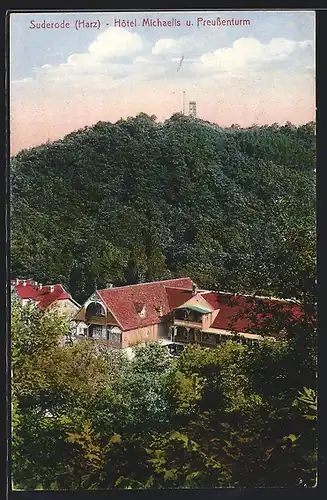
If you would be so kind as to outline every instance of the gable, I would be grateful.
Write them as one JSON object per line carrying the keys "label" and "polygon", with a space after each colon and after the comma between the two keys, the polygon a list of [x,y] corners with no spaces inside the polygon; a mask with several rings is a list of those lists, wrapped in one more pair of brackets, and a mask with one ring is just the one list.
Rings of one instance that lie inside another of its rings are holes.
{"label": "gable", "polygon": [[[98,293],[121,326],[124,331],[140,328],[161,322],[161,317],[167,315],[171,310],[168,299],[166,287],[178,287],[190,290],[192,287],[192,280],[189,278],[179,278],[177,279],[155,282],[98,290]],[[136,311],[141,307],[145,314],[141,314]]]}
{"label": "gable", "polygon": [[96,291],[90,296],[82,306],[80,306],[73,318],[74,321],[86,321],[87,308],[92,304],[100,304],[103,308],[105,312],[105,318],[107,322],[116,324],[121,326],[119,322],[99,293]]}
{"label": "gable", "polygon": [[213,311],[213,310],[212,306],[199,294],[197,294],[193,296],[183,304],[176,308],[179,309],[186,308],[195,310],[204,314],[207,314]]}
{"label": "gable", "polygon": [[181,288],[172,287],[168,286],[170,287],[166,287],[165,286],[168,299],[169,308],[172,310],[178,307],[188,301],[193,295],[192,289],[186,288],[187,289]]}

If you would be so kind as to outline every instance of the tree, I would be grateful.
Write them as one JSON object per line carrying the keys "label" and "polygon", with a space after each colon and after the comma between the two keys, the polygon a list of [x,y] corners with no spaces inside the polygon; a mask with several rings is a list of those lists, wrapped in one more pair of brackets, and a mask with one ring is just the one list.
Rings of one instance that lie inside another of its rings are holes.
{"label": "tree", "polygon": [[33,307],[21,306],[14,302],[12,306],[12,320],[11,324],[12,350],[13,451],[13,482],[19,488],[34,489],[41,485],[45,489],[50,488],[57,474],[61,475],[62,487],[67,487],[71,481],[70,470],[71,450],[66,441],[67,432],[79,426],[92,411],[93,399],[106,393],[104,382],[107,376],[106,366],[103,359],[97,357],[92,345],[86,343],[67,347],[62,347],[61,342],[68,329],[67,320],[54,312],[43,312]]}
{"label": "tree", "polygon": [[[311,123],[299,127],[274,125],[244,129],[235,127],[224,129],[214,124],[177,114],[162,123],[143,113],[114,124],[101,122],[68,135],[64,139],[19,153],[13,158],[11,171],[12,277],[22,276],[33,277],[41,282],[62,282],[77,299],[82,301],[93,292],[95,279],[102,287],[107,280],[116,284],[133,283],[149,279],[163,279],[172,275],[195,274],[199,286],[211,288],[242,289],[247,292],[280,293],[295,271],[298,275],[298,287],[302,285],[301,270],[303,263],[311,263],[314,254],[315,208],[315,126]],[[288,294],[296,292],[289,281]]]}
{"label": "tree", "polygon": [[[275,344],[268,339],[251,348],[232,341],[211,350],[192,346],[175,361],[167,357],[159,346],[136,347],[133,361],[111,350],[100,349],[88,342],[67,347],[57,345],[68,327],[59,316],[13,305],[12,315],[13,417],[13,466],[15,486],[27,489],[38,487],[54,489],[94,488],[209,487],[277,487],[312,486],[316,479],[315,401],[309,389],[316,390],[315,281],[315,125],[311,123],[296,128],[293,124],[226,128],[177,114],[162,123],[143,113],[114,124],[101,122],[73,133],[58,141],[18,153],[12,160],[11,177],[12,277],[32,277],[42,282],[61,282],[80,302],[108,281],[118,285],[189,275],[202,287],[246,293],[255,297],[248,305],[253,317],[262,316],[253,329],[264,336],[283,335]],[[289,314],[281,307],[270,308],[256,300],[258,295],[273,295],[297,300],[302,314]]]}

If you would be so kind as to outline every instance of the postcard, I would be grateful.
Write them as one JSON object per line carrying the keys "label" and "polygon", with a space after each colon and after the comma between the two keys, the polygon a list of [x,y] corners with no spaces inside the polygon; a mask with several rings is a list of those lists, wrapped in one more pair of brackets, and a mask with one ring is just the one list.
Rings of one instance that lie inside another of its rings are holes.
{"label": "postcard", "polygon": [[11,482],[13,490],[112,490],[250,488],[314,488],[317,484],[316,231],[315,12],[307,10],[215,11],[13,11],[9,14],[10,174],[10,234]]}

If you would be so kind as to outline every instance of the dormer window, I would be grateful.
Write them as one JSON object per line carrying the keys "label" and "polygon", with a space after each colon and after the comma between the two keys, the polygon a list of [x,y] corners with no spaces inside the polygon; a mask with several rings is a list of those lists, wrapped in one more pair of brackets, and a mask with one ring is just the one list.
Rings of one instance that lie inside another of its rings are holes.
{"label": "dormer window", "polygon": [[146,316],[146,308],[145,305],[142,309],[142,310],[139,314],[141,318],[142,316],[142,318]]}
{"label": "dormer window", "polygon": [[163,312],[163,307],[161,303],[157,308],[157,313],[158,311],[159,316],[162,316]]}
{"label": "dormer window", "polygon": [[146,315],[146,307],[144,303],[134,303],[134,306],[137,313],[139,317],[144,318]]}

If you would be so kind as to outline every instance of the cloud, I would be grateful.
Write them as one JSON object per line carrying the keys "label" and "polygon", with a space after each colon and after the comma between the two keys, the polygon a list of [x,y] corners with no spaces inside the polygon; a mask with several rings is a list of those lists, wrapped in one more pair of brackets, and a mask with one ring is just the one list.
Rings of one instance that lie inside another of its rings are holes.
{"label": "cloud", "polygon": [[116,71],[121,72],[121,67],[127,65],[118,63],[119,59],[127,56],[131,57],[143,50],[143,41],[139,34],[130,32],[121,28],[109,28],[98,35],[95,41],[88,46],[88,51],[83,53],[74,53],[70,55],[65,63],[62,63],[57,66],[53,66],[49,64],[45,64],[40,68],[44,70],[42,74],[53,75],[56,73],[59,79],[61,75],[67,78],[67,74],[90,73],[98,74],[100,73],[109,74]]}
{"label": "cloud", "polygon": [[88,48],[88,52],[82,53],[74,53],[69,56],[65,65],[87,70],[91,68],[96,69],[114,59],[116,60],[123,57],[131,57],[143,50],[143,41],[139,34],[130,32],[121,28],[109,28],[98,35],[96,39]]}
{"label": "cloud", "polygon": [[20,85],[18,84],[24,84],[34,82],[33,78],[29,77],[24,78],[19,80],[12,80],[12,83],[18,85],[16,84]]}
{"label": "cloud", "polygon": [[158,40],[155,44],[152,49],[152,54],[155,56],[164,56],[168,55],[170,56],[183,55],[184,53],[193,52],[201,45],[201,41],[197,38],[193,36],[186,36],[175,39],[171,38],[163,38]]}
{"label": "cloud", "polygon": [[[227,79],[234,77],[247,78],[249,70],[253,72],[262,70],[262,63],[277,60],[284,60],[298,48],[303,49],[313,44],[309,41],[296,42],[282,38],[275,38],[265,45],[255,38],[241,38],[235,41],[231,47],[226,47],[202,54],[197,55],[196,38],[189,36],[182,37],[178,39],[168,38],[161,38],[152,46],[137,33],[133,33],[123,28],[109,28],[97,36],[85,52],[71,54],[64,63],[54,66],[46,64],[34,70],[34,79],[19,80],[19,84],[28,84],[30,89],[33,81],[35,89],[47,89],[52,92],[66,92],[69,88],[89,93],[99,92],[106,88],[112,88],[126,83],[143,85],[147,82],[162,80],[164,86],[170,80],[177,83],[183,81],[183,86],[188,81],[201,80],[203,82],[209,75],[213,79]],[[177,72],[181,57],[185,54],[181,71]]]}
{"label": "cloud", "polygon": [[233,73],[235,71],[239,71],[251,67],[255,67],[265,62],[276,61],[285,59],[290,55],[298,48],[303,49],[312,46],[312,42],[307,40],[298,42],[282,38],[273,38],[269,43],[264,44],[255,38],[248,37],[246,38],[241,38],[233,42],[232,47],[224,48],[220,48],[213,52],[206,53],[201,56],[200,61],[203,67],[210,70],[216,70]]}
{"label": "cloud", "polygon": [[150,61],[149,59],[143,56],[136,56],[134,60],[137,63],[149,63]]}
{"label": "cloud", "polygon": [[181,39],[177,39],[165,38],[157,41],[152,49],[152,54],[155,55],[178,54],[180,54],[184,47],[183,40]]}
{"label": "cloud", "polygon": [[138,33],[133,33],[121,28],[108,28],[107,30],[98,35],[97,39],[89,46],[88,51],[92,58],[97,61],[103,61],[112,57],[130,56],[140,52],[143,48],[143,42],[141,37]]}
{"label": "cloud", "polygon": [[[184,58],[183,63],[186,62],[184,63],[191,62],[198,62],[198,58],[194,58],[186,57],[188,58]],[[181,57],[172,57],[171,61],[177,63],[175,62],[179,63],[181,61]]]}
{"label": "cloud", "polygon": [[97,36],[94,42],[89,45],[87,52],[69,54],[67,61],[56,66],[46,64],[34,69],[34,78],[23,79],[12,82],[17,88],[17,84],[33,83],[36,90],[45,89],[58,92],[65,91],[69,88],[74,89],[79,88],[89,92],[102,90],[107,86],[112,87],[117,85],[117,80],[135,73],[141,65],[145,65],[146,59],[136,55],[144,49],[144,44],[140,35],[121,28],[109,28]]}

